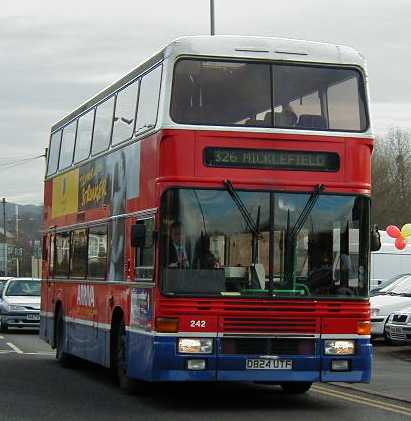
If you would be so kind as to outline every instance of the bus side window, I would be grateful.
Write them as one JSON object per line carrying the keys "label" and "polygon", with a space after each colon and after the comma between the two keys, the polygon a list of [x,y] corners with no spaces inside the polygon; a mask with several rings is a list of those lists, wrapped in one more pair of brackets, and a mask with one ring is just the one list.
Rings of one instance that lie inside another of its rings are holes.
{"label": "bus side window", "polygon": [[70,277],[80,278],[84,279],[87,275],[87,263],[88,259],[87,252],[87,229],[79,229],[71,232],[71,238],[70,261]]}
{"label": "bus side window", "polygon": [[136,134],[139,134],[152,128],[156,125],[161,81],[162,69],[161,65],[160,65],[142,77],[138,105],[136,129],[135,130]]}
{"label": "bus side window", "polygon": [[50,144],[48,152],[48,163],[47,174],[48,176],[54,174],[57,170],[59,161],[60,147],[62,135],[62,131],[61,130],[51,135]]}
{"label": "bus side window", "polygon": [[48,276],[49,278],[53,277],[54,273],[55,250],[55,234],[51,234],[49,238],[49,252],[47,256],[49,264],[48,271]]}
{"label": "bus side window", "polygon": [[69,266],[70,244],[70,232],[63,232],[55,235],[54,266],[54,275],[57,277],[63,277],[67,278],[69,274]]}
{"label": "bus side window", "polygon": [[102,225],[89,228],[88,245],[88,277],[91,278],[105,279],[107,270],[108,241],[108,236],[107,225]]}
{"label": "bus side window", "polygon": [[135,254],[136,278],[141,281],[152,281],[154,273],[154,263],[155,243],[154,239],[155,235],[155,228],[154,218],[149,219],[137,221],[137,224],[144,224],[145,228],[145,242],[144,246],[137,247]]}

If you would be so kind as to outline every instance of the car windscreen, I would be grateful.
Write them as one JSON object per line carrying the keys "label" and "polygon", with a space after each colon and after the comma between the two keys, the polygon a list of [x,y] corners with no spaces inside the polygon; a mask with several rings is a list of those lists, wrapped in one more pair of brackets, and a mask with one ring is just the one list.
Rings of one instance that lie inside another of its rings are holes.
{"label": "car windscreen", "polygon": [[393,287],[389,289],[388,294],[399,295],[411,295],[411,276],[407,276],[395,283]]}
{"label": "car windscreen", "polygon": [[40,296],[40,288],[41,284],[40,281],[30,280],[14,280],[10,281],[5,292],[5,296]]}
{"label": "car windscreen", "polygon": [[404,275],[397,275],[389,279],[384,281],[374,289],[372,291],[385,292],[394,287],[394,286],[397,282],[403,278],[411,276],[408,274]]}

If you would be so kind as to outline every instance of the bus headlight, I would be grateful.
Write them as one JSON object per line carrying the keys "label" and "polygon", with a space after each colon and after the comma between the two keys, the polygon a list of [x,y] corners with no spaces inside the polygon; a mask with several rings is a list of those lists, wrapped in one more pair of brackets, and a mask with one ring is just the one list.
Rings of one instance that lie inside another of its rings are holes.
{"label": "bus headlight", "polygon": [[351,340],[327,340],[324,342],[325,350],[325,355],[353,355],[355,352],[355,341]]}
{"label": "bus headlight", "polygon": [[208,354],[213,352],[213,339],[209,338],[178,338],[178,352],[181,353],[191,354],[194,353]]}

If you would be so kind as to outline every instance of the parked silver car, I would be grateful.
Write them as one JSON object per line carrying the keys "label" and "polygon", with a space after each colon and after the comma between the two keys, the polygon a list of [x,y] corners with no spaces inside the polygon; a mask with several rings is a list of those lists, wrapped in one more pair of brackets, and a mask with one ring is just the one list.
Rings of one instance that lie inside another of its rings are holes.
{"label": "parked silver car", "polygon": [[20,328],[25,327],[38,329],[40,322],[40,291],[41,283],[39,279],[31,278],[14,278],[7,281],[1,292],[0,299],[0,328],[4,333],[9,328]]}
{"label": "parked silver car", "polygon": [[392,313],[389,317],[387,322],[385,326],[385,336],[387,340],[394,343],[403,344],[411,343],[411,307]]}
{"label": "parked silver car", "polygon": [[12,277],[0,277],[0,296],[1,294],[3,289],[8,280],[13,279]]}

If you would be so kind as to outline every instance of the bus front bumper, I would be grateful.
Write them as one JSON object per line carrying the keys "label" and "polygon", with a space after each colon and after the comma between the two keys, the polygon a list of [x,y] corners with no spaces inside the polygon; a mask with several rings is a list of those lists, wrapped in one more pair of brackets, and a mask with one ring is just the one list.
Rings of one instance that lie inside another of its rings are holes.
{"label": "bus front bumper", "polygon": [[[173,336],[140,335],[136,333],[129,332],[129,377],[150,381],[233,381],[256,382],[278,383],[294,381],[299,382],[370,382],[372,361],[372,347],[369,339],[356,339],[356,354],[351,356],[325,356],[323,351],[325,342],[318,338],[315,348],[315,355],[233,355],[221,353],[221,337],[214,338],[214,349],[212,354],[181,354],[177,352],[177,338]],[[286,368],[278,367],[280,364],[273,364],[274,368],[264,369],[252,367],[252,361],[271,359],[281,360]],[[336,365],[341,368],[341,364],[332,361],[347,361],[345,370],[339,371],[335,370]],[[196,367],[198,364],[202,369],[190,369],[190,365]]]}

